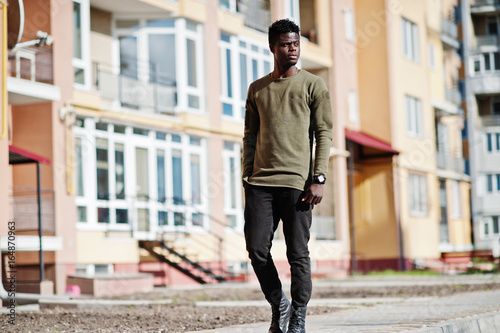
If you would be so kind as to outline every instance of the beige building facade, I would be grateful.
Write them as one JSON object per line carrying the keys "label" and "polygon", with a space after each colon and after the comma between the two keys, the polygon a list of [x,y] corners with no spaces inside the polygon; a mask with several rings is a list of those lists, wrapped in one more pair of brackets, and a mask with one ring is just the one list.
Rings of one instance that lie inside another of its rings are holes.
{"label": "beige building facade", "polygon": [[[4,221],[14,220],[25,239],[37,242],[36,161],[40,165],[42,222],[44,235],[45,280],[53,281],[57,294],[65,291],[67,279],[94,278],[100,274],[115,275],[153,274],[155,285],[165,285],[254,279],[246,252],[243,234],[244,197],[241,185],[241,150],[247,88],[251,82],[273,71],[273,58],[267,43],[267,28],[273,21],[287,16],[301,25],[301,67],[322,78],[331,92],[334,135],[324,201],[314,208],[310,247],[313,276],[320,277],[387,269],[435,268],[441,252],[471,249],[469,203],[470,178],[465,174],[461,143],[464,124],[458,80],[462,61],[458,53],[457,0],[360,0],[287,0],[265,1],[207,0],[130,0],[125,7],[121,1],[99,0],[47,1],[48,12],[38,4],[25,4],[26,25],[21,42],[36,39],[38,30],[47,32],[54,42],[10,51],[7,84],[5,135],[0,141],[0,183],[0,213]],[[27,248],[19,257],[26,281],[39,281],[39,248]],[[281,230],[276,231],[272,252],[281,275],[286,279],[289,273]],[[34,163],[23,165],[8,164],[24,156]],[[33,16],[45,12],[43,27]],[[1,236],[7,235],[6,225],[2,224]],[[47,69],[51,76],[38,76]]]}

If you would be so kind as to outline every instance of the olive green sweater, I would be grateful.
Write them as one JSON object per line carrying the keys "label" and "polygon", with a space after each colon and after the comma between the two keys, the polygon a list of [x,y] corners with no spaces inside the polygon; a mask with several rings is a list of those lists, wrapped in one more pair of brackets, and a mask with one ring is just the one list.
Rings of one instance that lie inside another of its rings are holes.
{"label": "olive green sweater", "polygon": [[[245,125],[243,142],[242,175],[243,179],[252,185],[286,187],[304,190],[310,185],[313,174],[326,174],[328,165],[330,148],[332,144],[332,117],[330,100],[328,91],[322,79],[302,69],[296,75],[282,79],[274,79],[269,75],[255,81],[249,87],[246,105]],[[313,137],[316,141],[315,160],[313,167],[312,157]]]}

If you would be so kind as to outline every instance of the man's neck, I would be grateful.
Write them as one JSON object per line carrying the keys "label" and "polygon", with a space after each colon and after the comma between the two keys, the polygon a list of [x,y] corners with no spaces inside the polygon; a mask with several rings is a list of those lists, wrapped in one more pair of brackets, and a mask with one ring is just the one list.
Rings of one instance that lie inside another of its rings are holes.
{"label": "man's neck", "polygon": [[299,70],[295,65],[285,69],[280,69],[276,67],[275,67],[273,72],[271,73],[271,77],[276,79],[279,78],[287,78],[292,76],[298,73],[300,71]]}

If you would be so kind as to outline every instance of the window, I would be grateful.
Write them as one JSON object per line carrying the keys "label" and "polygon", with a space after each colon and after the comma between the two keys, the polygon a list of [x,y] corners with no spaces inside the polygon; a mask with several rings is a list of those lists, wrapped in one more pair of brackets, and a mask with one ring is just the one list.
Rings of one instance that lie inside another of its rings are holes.
{"label": "window", "polygon": [[226,214],[227,226],[228,226],[241,231],[243,224],[242,196],[241,173],[241,162],[240,145],[237,143],[226,141],[224,144],[223,159],[224,181],[224,209]]}
{"label": "window", "polygon": [[419,49],[419,39],[418,26],[414,23],[402,17],[402,37],[403,53],[405,57],[409,59],[417,62],[420,60]]}
{"label": "window", "polygon": [[499,216],[488,216],[490,217],[485,217],[482,223],[483,224],[482,229],[482,237],[484,238],[488,238],[494,236],[498,236],[500,233],[500,229]]}
{"label": "window", "polygon": [[97,188],[97,199],[105,200],[109,200],[109,175],[108,152],[108,139],[96,138],[96,154]]}
{"label": "window", "polygon": [[90,17],[90,9],[88,0],[73,0],[73,7],[73,54],[74,82],[77,86],[86,87],[90,87],[90,60],[89,49]]}
{"label": "window", "polygon": [[427,216],[428,211],[427,188],[427,180],[426,175],[413,173],[409,173],[409,178],[410,216],[421,217]]}
{"label": "window", "polygon": [[183,199],[183,180],[182,175],[183,177],[182,170],[182,152],[179,150],[172,150],[172,174],[173,194],[173,198],[174,204],[179,204],[177,205],[183,204],[184,200]]}
{"label": "window", "polygon": [[157,152],[157,198],[158,202],[165,202],[166,200],[166,179],[165,158],[165,154],[164,150],[163,150],[158,149]]}
{"label": "window", "polygon": [[448,154],[449,152],[449,145],[448,130],[448,126],[440,121],[438,120],[437,119],[436,130],[436,148],[438,153],[444,154]]}
{"label": "window", "polygon": [[82,197],[84,196],[84,183],[83,178],[84,178],[83,174],[82,147],[82,140],[80,137],[76,137],[75,140],[75,161],[76,179],[76,183],[77,191],[76,192],[77,196]]}
{"label": "window", "polygon": [[451,183],[452,187],[451,186],[452,194],[452,209],[451,218],[456,219],[462,218],[462,210],[461,193],[460,182],[452,179]]}
{"label": "window", "polygon": [[492,153],[500,153],[500,133],[486,133],[486,144],[487,152]]}
{"label": "window", "polygon": [[[145,236],[155,232],[170,232],[179,230],[189,232],[191,228],[204,228],[206,223],[206,215],[208,211],[208,202],[204,195],[208,183],[206,172],[206,143],[203,137],[156,131],[145,128],[140,131],[147,131],[148,135],[134,134],[132,126],[118,127],[122,133],[116,133],[114,123],[106,124],[107,130],[103,131],[93,118],[82,119],[87,126],[73,127],[76,140],[76,161],[81,159],[81,172],[75,167],[77,175],[94,175],[95,183],[86,184],[83,177],[82,181],[86,186],[84,192],[76,196],[75,201],[77,207],[78,227],[84,230],[131,230]],[[85,150],[84,143],[90,148],[88,153],[83,156]]]}
{"label": "window", "polygon": [[358,99],[357,92],[355,91],[349,91],[348,98],[348,99],[349,121],[353,123],[359,123],[359,116]]}
{"label": "window", "polygon": [[500,97],[495,96],[495,97],[492,98],[491,110],[491,114],[494,115],[500,115]]}
{"label": "window", "polygon": [[300,26],[300,11],[299,0],[287,0],[284,2],[285,8],[285,17],[288,18],[296,23],[296,24]]}
{"label": "window", "polygon": [[268,49],[268,45],[261,42],[257,42],[253,40],[239,39],[235,36],[232,36],[222,33],[219,44],[220,48],[222,88],[221,100],[222,104],[222,112],[225,117],[230,117],[235,120],[243,121],[245,112],[245,103],[247,95],[248,86],[255,80],[271,72],[272,55]]}
{"label": "window", "polygon": [[201,183],[200,156],[196,154],[191,154],[190,157],[191,182],[191,204],[201,204]]}
{"label": "window", "polygon": [[473,73],[485,74],[486,73],[492,73],[500,71],[500,52],[486,52],[471,56],[472,65],[473,69]]}
{"label": "window", "polygon": [[423,125],[422,104],[420,100],[416,98],[410,96],[406,96],[405,100],[406,104],[407,128],[407,135],[413,137],[423,137]]}
{"label": "window", "polygon": [[435,50],[435,48],[433,44],[429,44],[429,66],[432,70],[436,70]]}
{"label": "window", "polygon": [[488,16],[486,20],[486,30],[488,35],[498,35],[499,33],[499,25],[500,18],[497,16]]}
{"label": "window", "polygon": [[487,174],[486,176],[486,180],[487,192],[490,193],[500,193],[500,174]]}
{"label": "window", "polygon": [[115,143],[115,191],[117,199],[125,199],[125,166],[124,149],[124,145],[119,143]]}
{"label": "window", "polygon": [[348,41],[352,41],[353,43],[356,39],[355,38],[355,25],[354,14],[351,8],[346,8],[343,10],[344,14],[345,35],[345,36]]}
{"label": "window", "polygon": [[[118,93],[109,87],[101,87],[114,94],[114,98],[124,107],[140,110],[153,111],[163,113],[190,111],[199,112],[204,110],[203,83],[203,72],[201,68],[203,61],[203,36],[202,25],[183,18],[171,19],[157,19],[156,20],[120,18],[118,14],[114,22],[114,36],[118,45],[116,62],[120,69],[119,74],[127,78]],[[143,92],[138,95],[137,90]]]}

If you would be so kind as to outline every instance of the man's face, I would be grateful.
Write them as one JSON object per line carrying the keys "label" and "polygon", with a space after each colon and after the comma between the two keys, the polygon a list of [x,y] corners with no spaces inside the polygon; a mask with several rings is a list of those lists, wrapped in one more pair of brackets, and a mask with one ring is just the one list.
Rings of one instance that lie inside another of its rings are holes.
{"label": "man's face", "polygon": [[274,55],[275,63],[284,68],[290,67],[294,65],[298,62],[300,55],[300,38],[299,34],[291,32],[289,33],[285,33],[280,35],[279,39],[274,45],[270,45],[270,50]]}

